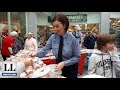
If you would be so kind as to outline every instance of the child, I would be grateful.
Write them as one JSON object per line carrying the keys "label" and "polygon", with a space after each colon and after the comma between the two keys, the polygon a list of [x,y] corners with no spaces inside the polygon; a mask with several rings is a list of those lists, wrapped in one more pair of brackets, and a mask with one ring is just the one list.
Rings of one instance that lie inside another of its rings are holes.
{"label": "child", "polygon": [[98,36],[97,41],[97,49],[94,50],[89,60],[88,69],[88,74],[94,74],[103,76],[107,78],[116,78],[115,72],[115,68],[116,69],[120,70],[120,62],[119,58],[117,54],[117,49],[114,44],[115,39],[114,38],[112,35],[108,34],[102,34]]}

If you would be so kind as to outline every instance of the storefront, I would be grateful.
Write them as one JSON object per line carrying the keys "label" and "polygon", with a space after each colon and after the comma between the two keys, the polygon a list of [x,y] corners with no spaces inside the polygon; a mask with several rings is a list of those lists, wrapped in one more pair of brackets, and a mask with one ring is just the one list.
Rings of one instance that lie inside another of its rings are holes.
{"label": "storefront", "polygon": [[26,16],[25,18],[25,12],[0,12],[0,32],[5,31],[3,30],[8,29],[8,33],[9,32],[14,30],[19,32],[19,34],[20,32],[22,36],[25,35],[26,31],[26,18],[25,20]]}
{"label": "storefront", "polygon": [[4,37],[5,33],[8,33],[12,31],[18,31],[16,32],[20,33],[21,37],[25,37],[24,36],[26,33],[26,21],[25,17],[26,19],[25,12],[0,12],[0,44],[2,44],[2,41]]}
{"label": "storefront", "polygon": [[119,51],[120,49],[120,12],[112,12],[112,14],[110,16],[110,26],[109,33],[115,36],[116,38],[116,43],[115,43]]}

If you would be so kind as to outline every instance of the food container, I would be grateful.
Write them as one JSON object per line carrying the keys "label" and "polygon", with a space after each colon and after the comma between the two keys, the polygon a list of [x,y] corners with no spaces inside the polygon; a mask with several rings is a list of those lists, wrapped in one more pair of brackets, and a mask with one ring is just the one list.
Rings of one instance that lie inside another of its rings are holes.
{"label": "food container", "polygon": [[33,77],[40,78],[49,78],[49,74],[48,74],[50,71],[50,67],[46,66],[43,67],[38,69],[34,72],[33,73]]}
{"label": "food container", "polygon": [[67,77],[61,76],[57,75],[59,76],[54,77],[57,78],[65,78]]}
{"label": "food container", "polygon": [[47,66],[50,67],[49,77],[52,78],[56,78],[56,76],[61,76],[62,72],[61,70],[59,71],[55,71],[55,69],[57,66],[57,64],[51,64]]}
{"label": "food container", "polygon": [[37,62],[39,58],[37,57],[36,57],[31,60],[35,63]]}
{"label": "food container", "polygon": [[27,74],[24,72],[23,71],[20,75],[20,78],[28,78]]}
{"label": "food container", "polygon": [[11,56],[10,58],[10,62],[11,61],[15,60],[15,56]]}
{"label": "food container", "polygon": [[28,74],[33,73],[33,69],[32,66],[28,66],[30,67],[26,68],[26,73]]}
{"label": "food container", "polygon": [[35,63],[33,65],[33,69],[35,69],[35,70],[41,67],[39,64]]}
{"label": "food container", "polygon": [[55,60],[56,59],[55,56],[49,56],[50,60]]}
{"label": "food container", "polygon": [[42,60],[50,60],[50,57],[44,57],[42,58],[40,59]]}
{"label": "food container", "polygon": [[33,74],[34,73],[30,73],[28,76],[28,78],[32,78]]}
{"label": "food container", "polygon": [[44,61],[38,60],[38,65],[39,63],[40,67],[43,67],[44,63],[42,62]]}

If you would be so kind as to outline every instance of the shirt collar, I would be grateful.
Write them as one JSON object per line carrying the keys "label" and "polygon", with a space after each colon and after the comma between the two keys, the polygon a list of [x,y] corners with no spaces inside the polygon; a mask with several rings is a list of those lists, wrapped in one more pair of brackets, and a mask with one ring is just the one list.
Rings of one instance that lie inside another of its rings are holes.
{"label": "shirt collar", "polygon": [[[66,32],[63,36],[63,38],[66,38],[68,34],[68,32]],[[60,36],[58,33],[57,36]]]}
{"label": "shirt collar", "polygon": [[66,38],[68,33],[67,31],[63,36],[63,38]]}

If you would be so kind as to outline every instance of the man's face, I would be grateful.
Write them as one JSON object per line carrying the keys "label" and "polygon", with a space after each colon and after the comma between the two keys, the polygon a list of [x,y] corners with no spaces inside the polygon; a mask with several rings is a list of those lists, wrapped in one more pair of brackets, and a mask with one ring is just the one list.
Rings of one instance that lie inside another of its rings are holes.
{"label": "man's face", "polygon": [[33,36],[30,34],[28,34],[27,37],[29,39]]}

